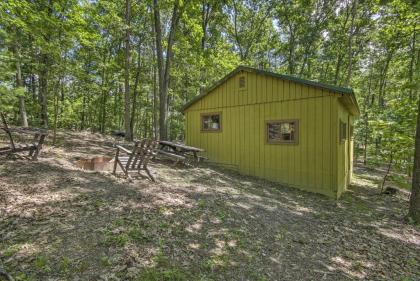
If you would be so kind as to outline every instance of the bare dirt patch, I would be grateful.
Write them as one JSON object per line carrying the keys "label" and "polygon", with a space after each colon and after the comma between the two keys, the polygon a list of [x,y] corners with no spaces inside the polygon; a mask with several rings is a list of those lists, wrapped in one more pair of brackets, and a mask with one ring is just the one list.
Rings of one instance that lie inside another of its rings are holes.
{"label": "bare dirt patch", "polygon": [[402,193],[396,196],[377,195],[376,173],[357,168],[354,184],[346,194],[338,201],[238,174],[218,167],[205,165],[198,168],[173,167],[164,163],[154,163],[150,166],[158,182],[154,183],[140,176],[131,182],[120,176],[115,177],[109,172],[84,171],[75,165],[76,159],[113,155],[112,140],[87,133],[72,133],[65,138],[60,134],[59,145],[55,147],[47,146],[37,162],[20,159],[0,159],[0,264],[18,280],[417,280],[419,271],[420,234],[418,228],[404,223],[403,219],[408,207],[407,195]]}

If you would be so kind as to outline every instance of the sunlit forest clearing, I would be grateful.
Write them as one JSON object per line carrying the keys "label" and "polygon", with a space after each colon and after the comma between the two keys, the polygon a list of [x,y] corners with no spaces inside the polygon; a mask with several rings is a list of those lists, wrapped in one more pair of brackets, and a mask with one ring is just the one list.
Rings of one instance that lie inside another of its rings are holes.
{"label": "sunlit forest clearing", "polygon": [[0,7],[0,280],[358,280],[418,280],[420,269],[420,123],[418,26],[420,15],[417,1],[306,0],[302,1],[268,0],[185,1],[175,0],[88,0],[28,1],[4,0]]}
{"label": "sunlit forest clearing", "polygon": [[383,172],[358,167],[351,188],[337,201],[325,197],[238,174],[215,166],[203,166],[196,168],[177,166],[167,162],[154,162],[152,166],[157,182],[153,183],[142,177],[135,178],[130,183],[123,176],[114,177],[110,171],[91,172],[80,169],[75,164],[81,157],[101,155],[113,156],[110,147],[105,144],[111,141],[97,134],[59,132],[56,147],[47,145],[37,163],[20,159],[3,161],[0,166],[2,219],[1,224],[1,260],[6,269],[18,280],[44,280],[48,278],[60,280],[183,280],[349,280],[357,279],[382,280],[415,280],[418,273],[419,232],[415,227],[404,223],[403,218],[408,207],[408,192],[400,192],[396,196],[378,195],[377,183],[382,179]]}

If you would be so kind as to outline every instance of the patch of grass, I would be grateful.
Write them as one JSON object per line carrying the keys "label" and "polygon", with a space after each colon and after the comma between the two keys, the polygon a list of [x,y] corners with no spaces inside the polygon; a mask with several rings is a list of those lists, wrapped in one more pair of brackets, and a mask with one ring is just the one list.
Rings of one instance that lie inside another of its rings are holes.
{"label": "patch of grass", "polygon": [[136,280],[141,281],[179,281],[190,280],[185,272],[177,268],[174,268],[162,270],[153,268],[154,269],[148,269],[146,270],[138,276]]}
{"label": "patch of grass", "polygon": [[210,277],[205,274],[202,274],[195,280],[200,281],[212,281],[217,280]]}
{"label": "patch of grass", "polygon": [[34,264],[35,268],[36,268],[41,271],[45,272],[49,272],[51,271],[51,267],[48,264],[48,258],[45,256],[39,256],[35,259]]}
{"label": "patch of grass", "polygon": [[98,209],[107,203],[102,199],[100,199],[96,200],[93,204],[93,206],[97,209]]}
{"label": "patch of grass", "polygon": [[284,240],[285,236],[284,232],[283,231],[279,231],[275,236],[275,240],[279,241]]}
{"label": "patch of grass", "polygon": [[164,214],[170,210],[165,206],[160,206],[159,209],[159,213]]}
{"label": "patch of grass", "polygon": [[71,264],[71,262],[69,258],[68,257],[64,257],[60,262],[59,267],[61,272],[66,273],[68,273],[69,272],[69,268]]}
{"label": "patch of grass", "polygon": [[326,212],[321,211],[314,214],[315,219],[316,218],[322,220],[328,219],[329,216],[328,215]]}
{"label": "patch of grass", "polygon": [[149,281],[177,281],[192,280],[188,276],[184,271],[177,267],[172,266],[169,257],[164,254],[163,250],[165,242],[163,239],[160,239],[158,243],[159,245],[159,251],[152,259],[156,267],[147,269],[138,276],[136,280]]}
{"label": "patch of grass", "polygon": [[20,273],[16,275],[15,278],[16,281],[33,281],[37,280],[31,275],[28,275],[25,273]]}
{"label": "patch of grass", "polygon": [[3,252],[4,257],[8,258],[12,256],[19,251],[20,247],[20,245],[18,244],[14,244],[10,246]]}
{"label": "patch of grass", "polygon": [[186,233],[185,226],[184,226],[181,224],[176,224],[172,229],[172,233],[174,236],[181,237],[185,236]]}
{"label": "patch of grass", "polygon": [[398,280],[403,281],[414,281],[416,280],[408,277],[402,277],[402,278]]}
{"label": "patch of grass", "polygon": [[418,265],[416,264],[418,264],[416,259],[414,258],[410,258],[407,262],[409,265],[414,267]]}
{"label": "patch of grass", "polygon": [[217,217],[223,222],[225,221],[226,217],[226,213],[222,210],[218,210],[216,213]]}
{"label": "patch of grass", "polygon": [[102,256],[100,259],[101,264],[106,267],[110,266],[111,264],[111,263],[108,257],[106,256]]}
{"label": "patch of grass", "polygon": [[145,235],[141,229],[137,227],[134,227],[129,230],[128,235],[132,240],[137,241],[149,241],[148,237]]}
{"label": "patch of grass", "polygon": [[153,261],[155,262],[158,267],[167,267],[169,264],[169,258],[164,254],[162,250],[161,249],[157,255],[153,257]]}
{"label": "patch of grass", "polygon": [[79,262],[76,268],[76,271],[81,273],[85,272],[88,268],[88,266],[87,262],[82,260],[82,261]]}
{"label": "patch of grass", "polygon": [[159,224],[159,228],[164,229],[168,229],[170,225],[166,222],[162,222]]}
{"label": "patch of grass", "polygon": [[121,247],[123,247],[127,244],[129,240],[129,236],[127,234],[123,233],[122,233],[115,236],[111,239],[111,242],[115,245]]}
{"label": "patch of grass", "polygon": [[362,263],[359,261],[354,261],[353,263],[352,261],[351,267],[352,269],[357,271],[361,271],[363,267]]}
{"label": "patch of grass", "polygon": [[129,238],[128,234],[124,233],[125,232],[116,234],[110,231],[107,231],[105,234],[105,239],[101,242],[106,246],[112,246],[123,247],[129,242]]}
{"label": "patch of grass", "polygon": [[207,204],[206,200],[202,199],[199,199],[197,205],[198,203],[198,207],[203,209],[204,208],[205,208]]}
{"label": "patch of grass", "polygon": [[122,226],[126,224],[124,223],[126,223],[124,218],[118,218],[114,220],[112,224],[115,226]]}
{"label": "patch of grass", "polygon": [[217,268],[221,269],[226,268],[229,262],[229,256],[224,254],[220,255],[218,255],[214,256],[207,260],[203,263],[204,268],[211,271],[215,270]]}
{"label": "patch of grass", "polygon": [[117,229],[112,228],[104,231],[105,239],[100,243],[106,246],[110,246],[123,247],[130,242],[137,242],[135,243],[144,242],[149,242],[152,238],[147,235],[142,229],[142,228],[138,226],[134,226],[127,228],[122,227],[123,223],[124,225],[125,221],[120,219],[113,222]]}
{"label": "patch of grass", "polygon": [[250,278],[250,280],[261,281],[268,281],[269,279],[261,274],[261,273],[255,271],[251,268],[249,269],[248,270],[248,274]]}
{"label": "patch of grass", "polygon": [[235,229],[229,230],[227,234],[226,234],[229,239],[235,239],[237,242],[238,247],[246,248],[248,245],[246,241],[246,235],[245,230],[238,228]]}

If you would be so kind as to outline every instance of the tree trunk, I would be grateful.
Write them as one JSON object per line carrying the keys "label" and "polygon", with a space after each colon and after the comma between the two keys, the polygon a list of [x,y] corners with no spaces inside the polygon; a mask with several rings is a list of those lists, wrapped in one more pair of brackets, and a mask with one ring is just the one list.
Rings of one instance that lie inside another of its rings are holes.
{"label": "tree trunk", "polygon": [[86,110],[86,94],[83,94],[82,109],[81,115],[81,119],[80,130],[84,130],[85,126],[86,112],[85,114]]}
{"label": "tree trunk", "polygon": [[179,10],[179,3],[177,0],[174,4],[170,28],[167,41],[166,60],[164,63],[162,41],[162,34],[160,18],[160,11],[158,3],[158,0],[153,0],[154,12],[154,22],[156,45],[156,53],[158,65],[159,94],[159,131],[160,139],[165,140],[167,139],[167,130],[168,108],[168,98],[169,80],[172,57],[172,47],[174,42],[174,38],[180,15]]}
{"label": "tree trunk", "polygon": [[48,95],[48,65],[49,61],[47,55],[43,53],[41,60],[41,70],[39,74],[39,101],[41,108],[41,119],[44,128],[48,128],[48,107],[47,103]]}
{"label": "tree trunk", "polygon": [[384,67],[381,71],[381,75],[379,83],[379,91],[378,102],[378,106],[383,108],[385,105],[385,94],[387,78],[387,75],[390,63],[393,57],[394,49],[390,50],[389,49],[387,56]]}
{"label": "tree trunk", "polygon": [[203,1],[202,6],[202,29],[203,35],[201,39],[201,48],[203,51],[205,50],[207,34],[207,26],[210,12],[211,8],[210,4]]}
{"label": "tree trunk", "polygon": [[158,122],[157,109],[158,97],[157,90],[158,92],[157,86],[157,82],[156,84],[157,78],[157,73],[155,65],[153,65],[153,111],[152,115],[153,121],[153,127],[154,139],[158,139]]}
{"label": "tree trunk", "polygon": [[340,72],[340,68],[342,63],[343,57],[341,54],[339,54],[337,59],[336,70],[335,68],[334,84],[337,85],[339,81]]}
{"label": "tree trunk", "polygon": [[410,204],[408,216],[410,218],[416,223],[420,223],[420,99],[418,103],[417,127],[416,131],[415,148],[414,164],[413,171],[412,185],[412,189],[410,197]]}
{"label": "tree trunk", "polygon": [[104,134],[106,130],[106,110],[108,91],[107,87],[108,85],[107,64],[107,50],[106,52],[103,59],[102,80],[101,84],[102,92],[101,96],[100,115],[100,125],[99,123],[101,133]]}
{"label": "tree trunk", "polygon": [[160,12],[157,0],[153,0],[154,8],[154,26],[156,45],[156,53],[158,69],[158,85],[160,102],[159,111],[159,139],[166,139],[166,93],[163,92],[163,78],[164,74],[163,65],[163,56],[162,37],[160,17]]}
{"label": "tree trunk", "polygon": [[393,157],[394,153],[391,149],[390,159],[389,157],[388,167],[386,171],[386,173],[383,178],[381,185],[381,189],[380,193],[382,194],[383,193],[385,184],[390,172],[393,162]]}
{"label": "tree trunk", "polygon": [[131,128],[131,122],[130,117],[131,119],[130,108],[130,87],[129,83],[130,75],[129,71],[130,63],[130,23],[131,5],[130,0],[126,0],[126,5],[125,21],[126,25],[125,38],[125,74],[124,76],[125,80],[124,84],[125,88],[124,94],[125,110],[124,115],[125,135],[125,139],[130,142],[133,138]]}
{"label": "tree trunk", "polygon": [[293,75],[294,73],[295,58],[294,55],[295,45],[294,30],[290,23],[289,25],[289,33],[290,31],[289,37],[290,35],[289,42],[289,48],[288,53],[289,51],[288,60],[288,74]]}
{"label": "tree trunk", "polygon": [[358,0],[353,0],[352,13],[351,11],[352,15],[350,29],[348,43],[348,70],[346,79],[345,86],[349,86],[352,75],[353,59],[352,45],[354,33],[354,23],[357,12],[357,10]]}
{"label": "tree trunk", "polygon": [[139,41],[138,45],[138,49],[137,68],[136,73],[135,82],[133,90],[133,97],[131,114],[130,127],[131,132],[134,134],[134,128],[136,113],[137,102],[137,98],[139,94],[139,90],[138,89],[140,77],[141,67],[141,55],[140,57],[141,51],[141,41]]}
{"label": "tree trunk", "polygon": [[[14,50],[16,62],[16,88],[19,89],[24,87],[22,78],[21,69],[20,58],[19,49],[16,43],[14,46]],[[20,116],[21,126],[26,127],[28,127],[27,115],[25,107],[25,98],[22,94],[24,93],[20,93],[19,98],[19,108]]]}
{"label": "tree trunk", "polygon": [[412,101],[413,97],[414,99],[413,90],[417,86],[413,85],[414,64],[414,63],[416,59],[416,28],[414,28],[413,31],[412,42],[410,47],[411,51],[411,56],[409,68],[409,96]]}
{"label": "tree trunk", "polygon": [[[58,122],[59,106],[59,97],[57,91],[54,91],[54,112],[53,137],[53,145],[57,144],[56,143],[57,126]],[[58,83],[59,85],[62,83],[60,78]]]}

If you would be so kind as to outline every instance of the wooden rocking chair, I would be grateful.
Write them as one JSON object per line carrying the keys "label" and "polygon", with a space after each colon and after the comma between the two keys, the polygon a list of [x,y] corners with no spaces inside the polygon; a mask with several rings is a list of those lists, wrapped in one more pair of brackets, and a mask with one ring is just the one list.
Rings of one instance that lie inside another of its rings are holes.
{"label": "wooden rocking chair", "polygon": [[[45,139],[48,134],[47,131],[35,128],[10,128],[7,123],[5,115],[2,113],[0,113],[2,124],[0,127],[5,132],[9,139],[10,144],[8,146],[0,148],[0,155],[7,155],[11,154],[25,151],[29,151],[29,157],[32,157],[32,160],[36,160],[42,147],[43,143]],[[16,133],[30,135],[34,136],[32,142],[28,143],[16,143],[13,138],[13,134],[11,133]]]}
{"label": "wooden rocking chair", "polygon": [[156,155],[157,148],[159,144],[158,142],[153,140],[143,139],[144,140],[134,142],[134,147],[131,151],[119,145],[116,145],[117,150],[116,152],[113,173],[115,176],[116,172],[117,164],[119,165],[125,174],[126,177],[129,177],[129,171],[138,171],[139,174],[141,170],[145,171],[152,181],[156,181],[155,180],[147,166],[150,159]]}

